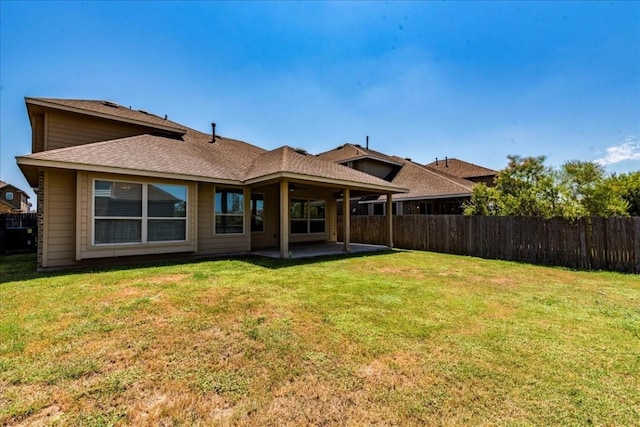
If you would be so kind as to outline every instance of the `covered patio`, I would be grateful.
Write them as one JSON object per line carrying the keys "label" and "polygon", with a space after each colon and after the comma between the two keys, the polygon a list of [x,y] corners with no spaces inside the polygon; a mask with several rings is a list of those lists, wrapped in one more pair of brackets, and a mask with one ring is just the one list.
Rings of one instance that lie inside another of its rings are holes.
{"label": "covered patio", "polygon": [[[343,242],[324,242],[320,243],[291,244],[289,248],[289,259],[295,259],[308,258],[324,256],[343,255],[347,253]],[[389,246],[355,243],[350,243],[350,249],[349,254],[359,254],[381,252],[391,250]],[[271,249],[258,250],[250,252],[250,255],[260,256],[270,258],[281,258],[280,248],[273,248]]]}

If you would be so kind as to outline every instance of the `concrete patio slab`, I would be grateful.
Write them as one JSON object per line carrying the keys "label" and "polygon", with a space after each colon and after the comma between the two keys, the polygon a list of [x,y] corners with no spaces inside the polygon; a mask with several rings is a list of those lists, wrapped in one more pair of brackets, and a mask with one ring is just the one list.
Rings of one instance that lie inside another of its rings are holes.
{"label": "concrete patio slab", "polygon": [[[290,245],[290,259],[295,259],[335,255],[344,255],[344,244],[340,242],[336,243],[325,243]],[[354,243],[350,243],[350,254],[355,254],[371,252],[376,252],[389,250],[388,246]],[[259,250],[250,252],[251,255],[255,255],[272,258],[280,258],[280,252],[278,248],[271,249]]]}

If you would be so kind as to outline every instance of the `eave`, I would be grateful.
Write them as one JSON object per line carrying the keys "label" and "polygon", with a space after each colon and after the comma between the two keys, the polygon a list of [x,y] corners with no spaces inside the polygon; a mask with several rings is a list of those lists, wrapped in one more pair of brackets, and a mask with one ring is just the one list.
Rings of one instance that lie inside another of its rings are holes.
{"label": "eave", "polygon": [[189,181],[218,183],[228,185],[243,185],[242,181],[214,177],[188,174],[172,173],[108,166],[59,161],[36,159],[25,157],[16,157],[17,163],[24,175],[27,179],[32,187],[36,187],[38,182],[37,175],[39,168],[49,168],[104,173],[138,176]]}

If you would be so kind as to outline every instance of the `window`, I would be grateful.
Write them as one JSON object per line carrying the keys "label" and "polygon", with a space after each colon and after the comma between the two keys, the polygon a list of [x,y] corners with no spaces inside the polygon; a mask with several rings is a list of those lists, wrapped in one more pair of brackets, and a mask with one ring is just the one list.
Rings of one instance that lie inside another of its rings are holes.
{"label": "window", "polygon": [[383,215],[384,213],[384,205],[381,203],[377,203],[373,205],[373,214],[376,215]]}
{"label": "window", "polygon": [[290,201],[291,234],[325,233],[325,201],[295,200]]}
{"label": "window", "polygon": [[125,182],[95,180],[94,185],[94,244],[141,243],[175,241],[186,241],[186,232],[187,187],[182,185],[148,184]]}
{"label": "window", "polygon": [[14,198],[14,193],[12,192],[6,192],[5,195],[5,199],[9,201],[12,201]]}
{"label": "window", "polygon": [[214,205],[215,229],[215,234],[241,234],[245,231],[243,227],[244,221],[244,195],[242,189],[230,189],[216,188]]}
{"label": "window", "polygon": [[150,184],[148,186],[147,208],[148,220],[148,241],[182,241],[186,240],[186,210],[187,186]]}
{"label": "window", "polygon": [[261,194],[251,194],[251,232],[264,232],[264,196]]}

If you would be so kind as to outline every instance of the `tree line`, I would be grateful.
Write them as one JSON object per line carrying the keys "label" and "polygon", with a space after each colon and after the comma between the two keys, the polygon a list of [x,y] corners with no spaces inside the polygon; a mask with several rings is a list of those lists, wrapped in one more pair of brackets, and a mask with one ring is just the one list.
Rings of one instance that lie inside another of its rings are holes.
{"label": "tree line", "polygon": [[464,205],[464,213],[468,215],[531,216],[550,218],[558,217],[570,219],[592,216],[604,217],[623,216],[640,216],[640,171],[621,174],[608,174],[602,166],[596,163],[576,160],[568,161],[558,168],[549,167],[544,164],[546,156],[526,157],[511,155],[507,167],[496,175],[493,187],[478,183],[473,187],[471,200]]}

